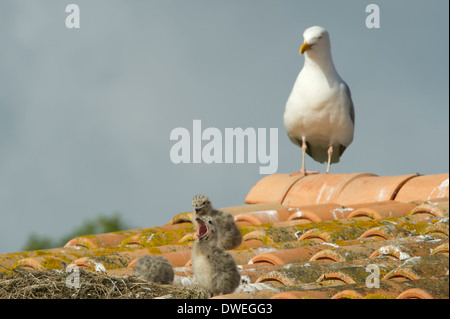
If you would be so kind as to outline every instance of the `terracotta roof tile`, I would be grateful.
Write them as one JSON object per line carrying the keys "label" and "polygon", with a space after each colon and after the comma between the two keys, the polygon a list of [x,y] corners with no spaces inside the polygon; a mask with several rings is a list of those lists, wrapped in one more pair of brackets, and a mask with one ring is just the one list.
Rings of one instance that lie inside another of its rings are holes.
{"label": "terracotta roof tile", "polygon": [[291,214],[287,220],[301,220],[307,222],[318,222],[331,220],[336,219],[341,219],[346,218],[353,209],[347,209],[337,204],[330,203],[332,204],[311,205],[307,206],[302,206],[295,208],[291,208]]}
{"label": "terracotta roof tile", "polygon": [[339,292],[332,296],[331,299],[364,299],[364,296],[359,293],[358,291],[354,290],[347,289]]}
{"label": "terracotta roof tile", "polygon": [[[322,285],[335,285],[359,283],[364,283],[368,275],[366,271],[366,266],[374,263],[376,261],[369,259],[356,260],[330,263],[325,264],[312,261],[304,263],[294,264],[273,271],[258,278],[257,282],[262,282],[277,281],[286,286],[304,284],[319,283]],[[387,257],[380,257],[377,261],[382,275],[386,274],[397,266],[401,265],[401,261],[392,259]]]}
{"label": "terracotta roof tile", "polygon": [[310,260],[315,253],[319,252],[328,247],[324,245],[315,245],[313,246],[279,250],[271,252],[268,252],[256,255],[249,261],[253,264],[260,263],[268,263],[274,265],[284,265],[306,261]]}
{"label": "terracotta roof tile", "polygon": [[447,223],[443,223],[437,222],[429,226],[424,230],[423,234],[429,235],[434,234],[440,236],[442,236],[448,238],[449,236],[449,229],[448,220],[447,218]]}
{"label": "terracotta roof tile", "polygon": [[404,260],[409,259],[415,257],[421,257],[426,256],[431,254],[434,250],[439,251],[438,247],[445,247],[446,243],[448,248],[448,239],[443,240],[417,241],[399,241],[397,240],[395,244],[386,244],[378,248],[370,254],[369,258],[372,258],[380,256],[389,256],[396,259],[400,260]]}
{"label": "terracotta roof tile", "polygon": [[[434,255],[418,257],[414,257],[406,260],[400,265],[386,274],[383,280],[412,280],[431,277],[442,276],[448,275],[448,267],[449,263],[448,257],[441,254]],[[434,265],[431,268],[430,265]]]}
{"label": "terracotta roof tile", "polygon": [[401,293],[397,298],[398,299],[433,299],[432,295],[431,295],[426,291],[422,289],[418,288],[411,288]]}
{"label": "terracotta roof tile", "polygon": [[[448,248],[449,224],[448,174],[421,176],[414,174],[382,177],[366,173],[350,174],[317,174],[305,176],[282,174],[275,174],[262,178],[248,193],[245,205],[221,208],[233,215],[243,236],[242,244],[230,252],[237,262],[241,275],[242,283],[234,293],[214,298],[239,299],[268,298],[278,299],[297,298],[351,299],[376,298],[448,298]],[[12,276],[14,269],[63,270],[70,265],[121,277],[132,276],[136,260],[145,255],[162,255],[174,266],[175,278],[173,285],[194,286],[190,252],[195,236],[191,220],[192,212],[184,212],[173,216],[166,225],[104,234],[80,236],[71,240],[62,248],[4,254],[0,256],[0,286],[2,276]],[[375,265],[379,273],[379,288],[368,288],[366,281],[371,271],[365,270]]]}
{"label": "terracotta roof tile", "polygon": [[431,250],[431,253],[432,255],[437,254],[447,254],[448,257],[449,251],[449,244],[448,242],[440,245]]}
{"label": "terracotta roof tile", "polygon": [[342,191],[352,183],[362,178],[371,177],[374,175],[370,174],[361,174],[358,173],[354,174],[314,174],[305,176],[298,180],[288,191],[283,201],[283,205],[290,207],[294,207],[304,205],[331,203],[339,203],[339,197]]}
{"label": "terracotta roof tile", "polygon": [[417,206],[413,204],[407,203],[391,202],[393,203],[387,203],[384,205],[368,206],[361,208],[355,210],[349,214],[347,218],[351,218],[363,216],[372,219],[378,219],[392,217],[403,216],[408,214],[413,209]]}
{"label": "terracotta roof tile", "polygon": [[380,288],[369,288],[355,284],[343,286],[346,288],[340,286],[310,289],[299,286],[284,288],[290,290],[273,295],[271,299],[309,299],[313,298],[322,299],[408,299],[427,299],[431,297],[431,299],[444,299],[448,294],[448,276],[433,278],[421,279],[405,282],[388,282],[380,281]]}
{"label": "terracotta roof tile", "polygon": [[406,182],[416,176],[415,174],[408,174],[410,175],[388,176],[369,176],[360,178],[355,180],[346,187],[341,193],[338,199],[338,202],[344,205],[348,204],[352,204],[372,202],[378,202],[392,200],[394,199],[397,193]]}
{"label": "terracotta roof tile", "polygon": [[441,199],[439,200],[427,201],[417,206],[413,209],[411,210],[410,215],[419,215],[419,214],[435,216],[436,217],[440,217],[449,216],[449,203],[448,199]]}
{"label": "terracotta roof tile", "polygon": [[302,178],[301,176],[290,176],[287,174],[274,174],[267,176],[256,183],[248,194],[245,200],[245,203],[253,204],[260,203],[275,203],[282,204],[286,194],[295,182]]}
{"label": "terracotta roof tile", "polygon": [[253,204],[251,205],[237,206],[221,208],[222,211],[227,212],[234,216],[247,213],[265,211],[273,211],[284,210],[287,208],[286,207],[280,204],[267,202],[268,203]]}
{"label": "terracotta roof tile", "polygon": [[330,294],[328,290],[324,291],[316,290],[305,290],[301,291],[299,290],[295,290],[293,291],[289,291],[280,293],[272,296],[271,299],[328,299],[330,298]]}
{"label": "terracotta roof tile", "polygon": [[268,299],[277,293],[276,291],[268,289],[263,289],[265,290],[258,290],[250,292],[244,292],[234,293],[225,295],[215,296],[211,298],[213,299]]}
{"label": "terracotta roof tile", "polygon": [[449,198],[449,174],[447,173],[445,174],[430,175],[418,176],[409,180],[404,184],[398,192],[395,198],[397,201],[406,202],[416,200],[427,200],[439,198]]}
{"label": "terracotta roof tile", "polygon": [[15,263],[15,267],[23,268],[27,268],[35,270],[54,269],[64,269],[73,261],[68,259],[68,257],[61,257],[53,255],[48,256],[39,256],[24,258],[19,260]]}
{"label": "terracotta roof tile", "polygon": [[64,247],[78,246],[82,246],[91,249],[106,247],[110,247],[118,245],[133,232],[128,231],[126,232],[121,232],[109,233],[94,235],[81,236],[73,239],[66,243]]}
{"label": "terracotta roof tile", "polygon": [[262,263],[251,264],[245,265],[241,265],[242,269],[240,272],[242,277],[241,281],[245,283],[245,284],[249,284],[260,283],[259,279],[266,274],[281,268],[283,267],[279,265],[274,265],[266,263],[260,262]]}
{"label": "terracotta roof tile", "polygon": [[235,215],[236,222],[240,222],[245,221],[252,225],[259,225],[269,223],[273,223],[282,221],[286,221],[292,215],[292,211],[285,209],[280,209],[276,210],[256,211]]}

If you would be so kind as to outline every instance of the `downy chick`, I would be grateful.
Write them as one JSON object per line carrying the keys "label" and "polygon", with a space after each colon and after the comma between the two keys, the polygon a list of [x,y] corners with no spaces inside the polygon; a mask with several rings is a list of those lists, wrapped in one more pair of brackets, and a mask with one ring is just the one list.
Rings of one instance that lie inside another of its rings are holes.
{"label": "downy chick", "polygon": [[240,284],[240,276],[234,258],[227,252],[217,246],[218,242],[218,237],[217,226],[213,218],[209,216],[195,218],[198,224],[197,239],[194,244],[191,253],[191,258],[194,274],[194,279],[199,286],[206,291],[209,297],[215,295],[228,294],[233,292]]}
{"label": "downy chick", "polygon": [[157,283],[165,284],[169,284],[173,282],[174,278],[174,273],[173,268],[169,261],[165,258],[161,256],[155,256],[151,255],[141,257],[136,263],[133,274],[145,280]]}
{"label": "downy chick", "polygon": [[211,202],[207,196],[203,195],[195,195],[192,201],[193,208],[194,208],[192,220],[196,228],[199,227],[195,221],[197,217],[209,216],[213,218],[215,223],[218,234],[218,246],[226,250],[230,250],[236,248],[241,244],[242,240],[242,235],[239,229],[236,225],[233,216],[229,213],[214,209],[211,204]]}

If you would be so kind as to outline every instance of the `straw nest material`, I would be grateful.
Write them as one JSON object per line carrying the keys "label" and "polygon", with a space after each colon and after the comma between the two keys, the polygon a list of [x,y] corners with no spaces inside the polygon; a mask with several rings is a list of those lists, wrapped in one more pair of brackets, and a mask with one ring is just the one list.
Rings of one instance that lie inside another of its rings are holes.
{"label": "straw nest material", "polygon": [[79,277],[79,281],[75,286],[75,282],[68,281],[68,274],[59,270],[32,271],[28,270],[15,269],[14,272],[6,276],[0,277],[0,299],[37,299],[41,298],[50,299],[147,299],[151,298],[174,299],[199,299],[207,297],[197,286],[189,287],[173,284],[168,285],[149,282],[138,278],[134,276],[124,277],[112,276],[102,272],[93,272],[88,270],[80,269]]}

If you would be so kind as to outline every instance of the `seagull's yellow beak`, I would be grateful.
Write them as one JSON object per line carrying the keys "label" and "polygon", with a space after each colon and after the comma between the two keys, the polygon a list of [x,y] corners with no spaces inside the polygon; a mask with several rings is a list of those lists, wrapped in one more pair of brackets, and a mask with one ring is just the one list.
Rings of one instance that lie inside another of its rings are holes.
{"label": "seagull's yellow beak", "polygon": [[306,42],[304,42],[301,47],[299,53],[302,54],[308,50],[313,46],[311,45]]}

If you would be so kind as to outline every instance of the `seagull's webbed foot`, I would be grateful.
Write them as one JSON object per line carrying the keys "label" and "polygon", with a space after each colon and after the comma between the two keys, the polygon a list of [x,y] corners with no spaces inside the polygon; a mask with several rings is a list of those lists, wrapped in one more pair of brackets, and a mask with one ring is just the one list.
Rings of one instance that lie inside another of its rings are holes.
{"label": "seagull's webbed foot", "polygon": [[316,171],[309,171],[305,169],[301,169],[301,170],[294,172],[290,174],[289,175],[289,176],[304,175],[304,176],[312,174],[317,174],[320,172]]}

